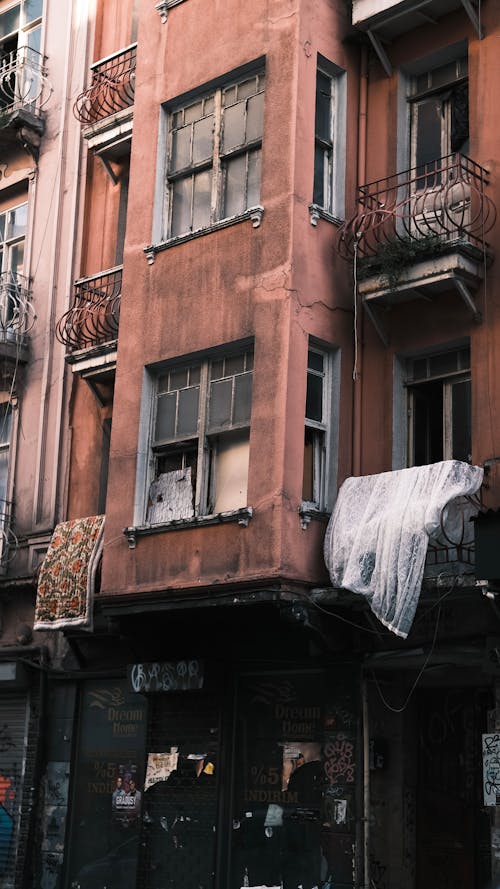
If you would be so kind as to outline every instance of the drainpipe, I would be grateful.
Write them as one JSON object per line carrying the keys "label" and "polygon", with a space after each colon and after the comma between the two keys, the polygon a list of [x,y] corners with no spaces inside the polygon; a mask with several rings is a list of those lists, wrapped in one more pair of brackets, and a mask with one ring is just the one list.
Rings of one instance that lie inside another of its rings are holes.
{"label": "drainpipe", "polygon": [[[359,93],[357,169],[357,186],[364,184],[366,180],[366,150],[368,87],[368,46],[361,46]],[[363,353],[362,344],[363,338],[361,335],[359,355],[357,362],[356,376],[353,380],[353,434],[352,475],[357,476],[361,475],[361,446],[362,404],[362,365]],[[363,316],[360,320],[361,332],[363,328]],[[356,329],[355,336],[359,334]],[[357,293],[353,297],[357,299]]]}
{"label": "drainpipe", "polygon": [[370,889],[370,798],[369,741],[368,687],[367,679],[362,679],[362,709],[363,731],[363,823],[364,827],[363,836],[363,883],[364,889]]}

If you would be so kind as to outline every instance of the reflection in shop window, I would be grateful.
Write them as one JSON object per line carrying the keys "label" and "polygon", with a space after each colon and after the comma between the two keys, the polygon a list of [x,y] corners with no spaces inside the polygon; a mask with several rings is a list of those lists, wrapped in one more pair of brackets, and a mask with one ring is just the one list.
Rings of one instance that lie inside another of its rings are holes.
{"label": "reflection in shop window", "polygon": [[279,887],[285,889],[323,889],[344,884],[352,885],[352,855],[356,819],[354,786],[355,780],[356,718],[352,691],[347,681],[326,682],[324,675],[280,675],[245,677],[239,687],[234,800],[232,819],[231,889],[246,887]]}

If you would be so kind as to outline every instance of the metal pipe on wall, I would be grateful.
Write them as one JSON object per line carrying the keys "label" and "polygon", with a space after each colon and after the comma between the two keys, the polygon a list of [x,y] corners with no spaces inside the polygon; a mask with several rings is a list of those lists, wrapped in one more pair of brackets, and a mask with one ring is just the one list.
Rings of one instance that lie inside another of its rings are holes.
{"label": "metal pipe on wall", "polygon": [[[357,186],[362,185],[366,180],[366,145],[367,123],[368,87],[368,46],[361,46],[360,65],[359,96],[358,127],[357,167]],[[361,346],[357,363],[356,379],[353,379],[353,433],[352,456],[352,474],[358,477],[361,473],[361,436],[362,414],[362,376],[363,354],[362,345],[363,339],[361,335]],[[363,319],[361,315],[361,330],[363,326]],[[353,294],[355,300],[358,294]],[[356,338],[359,332],[355,330]]]}

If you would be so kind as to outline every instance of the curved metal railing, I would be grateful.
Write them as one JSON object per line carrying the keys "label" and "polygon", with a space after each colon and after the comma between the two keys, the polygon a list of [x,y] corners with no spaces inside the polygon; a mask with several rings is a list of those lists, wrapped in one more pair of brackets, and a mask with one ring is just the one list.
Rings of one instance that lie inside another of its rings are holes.
{"label": "curved metal railing", "polygon": [[485,245],[484,236],[494,225],[496,218],[496,208],[485,192],[488,181],[488,172],[469,158],[458,153],[454,153],[421,166],[360,186],[358,196],[358,212],[341,226],[337,234],[336,249],[343,258],[352,259],[357,251],[359,257],[374,257],[385,245],[398,241],[411,241],[450,242],[461,240],[482,249]]}
{"label": "curved metal railing", "polygon": [[0,565],[5,566],[13,559],[19,547],[19,542],[12,526],[13,504],[9,501],[0,499]]}
{"label": "curved metal railing", "polygon": [[61,317],[56,326],[55,334],[58,340],[72,351],[105,344],[116,339],[118,334],[122,276],[122,266],[85,278],[75,282],[72,302],[69,310]]}
{"label": "curved metal railing", "polygon": [[93,124],[134,104],[136,57],[136,44],[127,48],[92,65],[92,81],[89,87],[77,97],[73,109],[75,117],[83,124]]}
{"label": "curved metal railing", "polygon": [[33,326],[36,317],[31,301],[31,291],[29,285],[29,279],[14,272],[5,272],[0,274],[0,342],[10,342],[22,345],[26,340],[26,336]]}
{"label": "curved metal railing", "polygon": [[38,115],[47,102],[52,92],[52,88],[49,83],[42,55],[29,47],[23,47],[8,53],[0,60],[0,117],[2,112],[10,112],[23,109]]}

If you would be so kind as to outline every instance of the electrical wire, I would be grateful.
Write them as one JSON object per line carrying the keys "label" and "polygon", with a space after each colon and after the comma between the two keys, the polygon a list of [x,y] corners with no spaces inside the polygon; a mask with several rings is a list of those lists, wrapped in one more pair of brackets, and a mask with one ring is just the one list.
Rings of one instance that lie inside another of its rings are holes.
{"label": "electrical wire", "polygon": [[[341,616],[337,612],[332,612],[320,605],[312,599],[308,599],[307,602],[312,605],[320,611],[328,616],[338,620],[354,628],[373,635],[379,636],[384,633],[384,628],[382,624],[380,631],[371,629],[358,624]],[[388,636],[390,631],[385,631]]]}
{"label": "electrical wire", "polygon": [[355,237],[353,245],[354,250],[353,265],[353,277],[354,275],[353,290],[354,316],[353,321],[354,331],[354,358],[352,376],[353,381],[356,382],[358,375],[357,369],[358,361],[358,293],[357,270],[358,237],[358,236]]}
{"label": "electrical wire", "polygon": [[385,698],[379,683],[373,670],[371,670],[372,678],[380,698],[385,707],[390,711],[397,714],[401,713],[405,711],[416,688],[427,666],[434,651],[439,626],[441,611],[441,607],[439,607],[434,634],[430,650],[410,690],[404,703],[401,707],[393,707]]}

